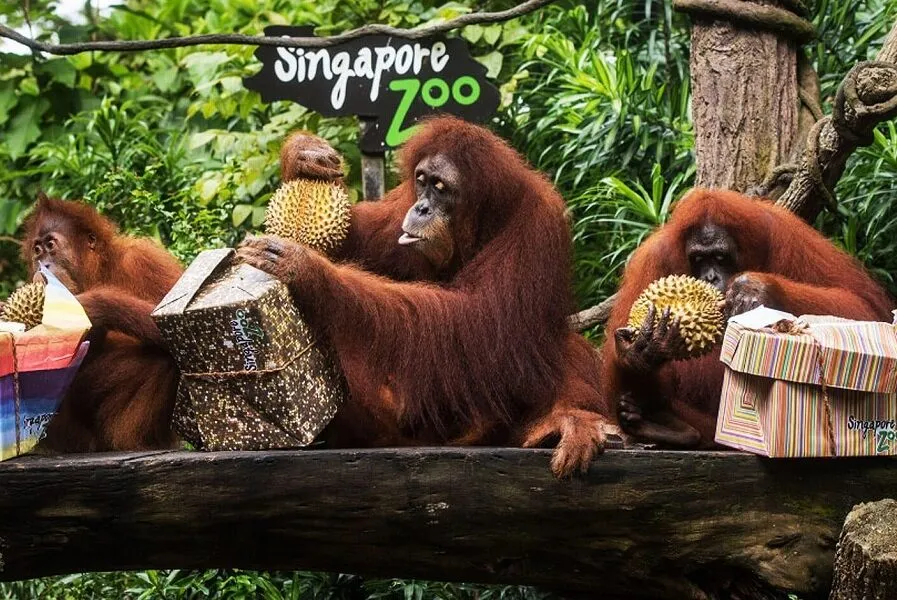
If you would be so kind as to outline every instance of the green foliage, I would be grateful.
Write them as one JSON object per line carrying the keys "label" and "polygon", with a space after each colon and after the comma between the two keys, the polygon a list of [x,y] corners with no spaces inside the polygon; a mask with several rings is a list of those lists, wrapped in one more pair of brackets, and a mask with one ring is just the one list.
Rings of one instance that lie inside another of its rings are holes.
{"label": "green foliage", "polygon": [[574,218],[575,264],[578,296],[582,305],[595,304],[613,292],[620,268],[645,234],[665,220],[671,202],[693,182],[693,134],[688,111],[688,35],[685,23],[673,23],[669,2],[632,3],[625,0],[599,0],[595,5],[545,9],[546,18],[538,32],[528,37],[522,48],[526,59],[518,75],[515,103],[508,108],[506,131],[518,148],[527,149],[529,159],[539,168],[554,175],[555,183],[568,202]]}
{"label": "green foliage", "polygon": [[[897,195],[897,130],[893,121],[879,126],[872,144],[855,152],[836,188],[839,205],[837,214],[823,213],[817,221],[817,226],[848,252],[858,257],[893,293],[897,295],[897,241],[897,204],[893,200]],[[874,59],[888,31],[897,17],[897,0],[820,0],[816,19],[821,31],[821,40],[813,50],[825,97],[830,101],[843,76],[858,61]]]}
{"label": "green foliage", "polygon": [[820,226],[847,251],[856,256],[868,266],[880,280],[894,290],[897,270],[897,209],[893,200],[897,194],[897,126],[892,122],[888,122],[875,133],[875,140],[871,146],[859,149],[851,159],[848,170],[840,181],[836,191],[839,202],[839,215],[823,214],[819,220]]}
{"label": "green foliage", "polygon": [[65,125],[63,135],[37,146],[31,156],[39,166],[33,172],[48,176],[44,189],[50,195],[81,198],[95,205],[129,232],[158,239],[182,259],[189,259],[198,249],[219,246],[236,241],[233,235],[227,237],[221,226],[232,210],[233,197],[224,194],[196,201],[195,183],[202,172],[201,167],[188,153],[183,134],[166,123],[168,111],[165,103],[157,98],[147,97],[115,103],[106,98],[97,109],[77,115]]}
{"label": "green foliage", "polygon": [[173,570],[124,573],[79,574],[56,578],[46,578],[0,585],[0,600],[103,600],[113,598],[123,600],[199,600],[203,599],[236,600],[424,600],[550,600],[550,594],[521,586],[492,586],[423,582],[415,580],[368,580],[352,575],[300,572],[285,573],[277,572],[267,573],[233,570],[211,570],[200,572]]}
{"label": "green foliage", "polygon": [[806,46],[807,52],[819,74],[823,98],[831,98],[846,73],[859,61],[873,59],[893,23],[897,9],[897,3],[893,0],[817,0],[814,22],[819,33],[818,39]]}

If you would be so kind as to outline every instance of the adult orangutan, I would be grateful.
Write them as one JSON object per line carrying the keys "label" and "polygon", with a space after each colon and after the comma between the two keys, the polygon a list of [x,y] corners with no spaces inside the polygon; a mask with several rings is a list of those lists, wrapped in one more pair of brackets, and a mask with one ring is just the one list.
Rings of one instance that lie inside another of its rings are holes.
{"label": "adult orangutan", "polygon": [[76,295],[92,324],[89,351],[60,406],[60,410],[48,425],[41,449],[52,452],[77,452],[111,450],[133,450],[172,447],[177,441],[169,426],[179,374],[149,313],[181,276],[182,268],[168,252],[152,241],[119,235],[113,223],[87,204],[48,198],[42,195],[24,225],[23,259],[30,265],[32,276],[38,265],[45,266]]}
{"label": "adult orangutan", "polygon": [[[335,261],[294,243],[273,237],[248,238],[237,252],[243,260],[284,280],[311,325],[332,341],[352,394],[325,434],[330,445],[378,446],[404,444],[518,444],[530,446],[557,441],[552,468],[559,477],[584,468],[603,445],[605,420],[597,411],[601,406],[594,352],[585,340],[571,333],[566,322],[571,308],[571,243],[563,201],[545,178],[528,167],[520,156],[487,129],[444,116],[427,122],[402,150],[404,181],[379,201],[355,205],[349,235]],[[311,176],[339,179],[339,157],[319,138],[300,133],[289,138],[282,153],[284,177]]]}
{"label": "adult orangutan", "polygon": [[825,314],[860,320],[891,320],[892,301],[856,260],[841,251],[797,216],[766,201],[754,200],[730,191],[696,189],[678,203],[669,222],[648,238],[634,254],[625,270],[616,303],[607,324],[607,339],[604,346],[604,380],[608,400],[617,406],[621,429],[639,440],[674,447],[713,447],[724,368],[719,359],[720,347],[702,358],[673,362],[670,357],[680,342],[675,319],[665,312],[654,327],[653,311],[640,329],[626,328],[627,317],[635,300],[652,281],[671,274],[689,274],[712,284],[725,293],[725,312],[728,316],[745,312],[761,305],[798,314]]}

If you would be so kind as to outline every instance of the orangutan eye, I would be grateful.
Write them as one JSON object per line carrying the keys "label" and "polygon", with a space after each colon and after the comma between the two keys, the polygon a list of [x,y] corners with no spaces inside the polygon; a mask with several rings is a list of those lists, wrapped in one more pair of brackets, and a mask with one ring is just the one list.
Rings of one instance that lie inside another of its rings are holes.
{"label": "orangutan eye", "polygon": [[426,177],[424,173],[420,173],[417,177],[417,181],[421,182],[419,183],[424,183],[426,179]]}
{"label": "orangutan eye", "polygon": [[56,243],[55,241],[51,239],[52,240],[47,240],[46,244],[46,248],[48,252],[52,252],[55,248],[56,247]]}
{"label": "orangutan eye", "polygon": [[42,250],[40,244],[34,244],[33,248],[33,252],[35,256],[39,256],[41,254]]}
{"label": "orangutan eye", "polygon": [[442,191],[445,189],[445,184],[441,181],[437,180],[434,185],[434,186],[437,190]]}

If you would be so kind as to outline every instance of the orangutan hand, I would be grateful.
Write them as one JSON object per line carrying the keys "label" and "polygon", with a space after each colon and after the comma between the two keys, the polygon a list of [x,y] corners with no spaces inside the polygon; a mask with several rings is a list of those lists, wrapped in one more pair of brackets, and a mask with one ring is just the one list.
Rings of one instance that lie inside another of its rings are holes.
{"label": "orangutan hand", "polygon": [[656,309],[652,304],[640,329],[626,327],[617,329],[615,333],[616,350],[621,366],[634,373],[650,373],[666,362],[684,354],[687,342],[679,335],[679,320],[671,316],[670,309],[666,308],[662,313],[659,320],[655,325]]}
{"label": "orangutan hand", "polygon": [[295,179],[314,179],[328,181],[338,181],[344,176],[341,158],[338,152],[330,146],[326,140],[310,133],[300,131],[290,135],[284,143],[281,152],[281,159],[282,177],[285,182]]}
{"label": "orangutan hand", "polygon": [[302,271],[309,258],[309,251],[301,245],[285,239],[273,236],[247,236],[237,249],[237,259],[272,275],[287,285],[294,283]]}
{"label": "orangutan hand", "polygon": [[771,287],[763,278],[761,274],[747,272],[738,275],[731,280],[726,293],[724,314],[731,316],[746,312],[763,305],[771,308],[772,298]]}
{"label": "orangutan hand", "polygon": [[528,428],[523,443],[523,447],[539,447],[544,445],[547,440],[557,440],[551,463],[551,471],[559,478],[568,477],[577,471],[581,473],[587,472],[590,463],[595,457],[603,452],[608,429],[613,427],[606,418],[596,412],[572,408],[557,408]]}

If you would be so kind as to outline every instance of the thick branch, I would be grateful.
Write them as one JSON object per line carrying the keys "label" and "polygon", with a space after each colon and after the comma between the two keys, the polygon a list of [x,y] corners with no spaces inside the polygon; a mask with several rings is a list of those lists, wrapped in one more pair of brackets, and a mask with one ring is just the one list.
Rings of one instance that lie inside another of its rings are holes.
{"label": "thick branch", "polygon": [[875,61],[859,63],[847,75],[839,88],[831,114],[818,121],[808,136],[806,148],[789,186],[776,203],[812,222],[822,208],[822,201],[834,207],[833,190],[845,167],[847,160],[857,147],[869,145],[873,140],[873,131],[878,124],[897,115],[897,23],[895,23]]}
{"label": "thick branch", "polygon": [[504,11],[470,13],[439,23],[412,29],[402,29],[380,24],[370,24],[335,36],[319,37],[274,37],[237,34],[211,34],[151,40],[113,41],[95,41],[66,44],[52,44],[38,41],[27,37],[6,26],[0,25],[0,38],[6,38],[22,44],[34,51],[57,55],[72,55],[94,51],[111,51],[128,52],[213,44],[319,48],[330,47],[368,35],[382,35],[412,39],[420,39],[443,33],[469,25],[500,22],[522,16],[549,4],[555,0],[529,0]]}
{"label": "thick branch", "polygon": [[582,331],[597,325],[606,323],[609,317],[617,298],[616,293],[597,305],[574,314],[568,317],[568,322],[571,328],[575,331]]}
{"label": "thick branch", "polygon": [[[674,0],[673,5],[675,9],[699,17],[716,20],[722,20],[783,34],[800,42],[812,39],[817,35],[812,23],[789,10],[767,5],[761,5],[745,0]],[[795,2],[784,2],[791,8],[796,8]]]}

